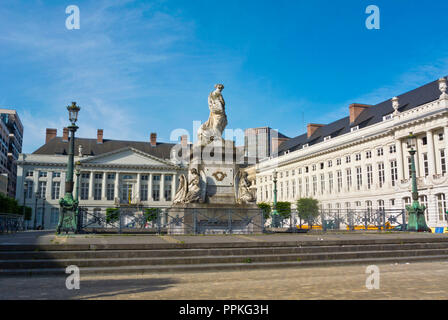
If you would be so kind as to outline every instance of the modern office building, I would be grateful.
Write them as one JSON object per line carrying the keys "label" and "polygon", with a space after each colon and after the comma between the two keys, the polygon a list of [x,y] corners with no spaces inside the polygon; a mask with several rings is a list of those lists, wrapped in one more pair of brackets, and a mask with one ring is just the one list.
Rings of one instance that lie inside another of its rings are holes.
{"label": "modern office building", "polygon": [[272,156],[278,149],[280,145],[284,142],[289,140],[290,138],[269,127],[260,127],[258,128],[249,128],[245,130],[245,154],[248,158],[260,160]]}
{"label": "modern office building", "polygon": [[22,150],[23,136],[23,126],[16,110],[6,109],[0,109],[0,138],[1,142],[0,151],[0,173],[6,173],[8,176],[7,195],[14,198],[16,193],[17,169],[17,161]]}

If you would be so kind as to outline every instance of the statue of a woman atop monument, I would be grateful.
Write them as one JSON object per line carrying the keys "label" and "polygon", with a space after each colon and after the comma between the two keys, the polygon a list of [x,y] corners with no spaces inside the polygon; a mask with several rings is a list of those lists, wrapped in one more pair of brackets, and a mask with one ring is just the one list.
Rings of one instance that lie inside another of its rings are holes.
{"label": "statue of a woman atop monument", "polygon": [[224,130],[227,125],[227,117],[225,111],[225,102],[221,93],[224,88],[223,84],[217,84],[214,91],[209,94],[208,101],[210,111],[210,115],[208,120],[202,125],[198,131],[198,139],[203,146],[213,141],[222,140],[222,134]]}
{"label": "statue of a woman atop monument", "polygon": [[185,198],[187,194],[188,184],[185,175],[181,175],[179,181],[179,186],[174,198],[173,203],[174,204],[183,203]]}

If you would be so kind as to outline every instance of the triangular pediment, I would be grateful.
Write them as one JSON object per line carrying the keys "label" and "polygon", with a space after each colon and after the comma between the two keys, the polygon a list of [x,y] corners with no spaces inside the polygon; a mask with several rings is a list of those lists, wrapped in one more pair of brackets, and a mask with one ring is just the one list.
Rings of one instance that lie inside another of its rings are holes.
{"label": "triangular pediment", "polygon": [[100,155],[81,160],[81,164],[92,165],[124,166],[156,166],[158,167],[163,166],[170,167],[174,167],[175,165],[168,161],[163,159],[161,159],[130,147],[129,147]]}

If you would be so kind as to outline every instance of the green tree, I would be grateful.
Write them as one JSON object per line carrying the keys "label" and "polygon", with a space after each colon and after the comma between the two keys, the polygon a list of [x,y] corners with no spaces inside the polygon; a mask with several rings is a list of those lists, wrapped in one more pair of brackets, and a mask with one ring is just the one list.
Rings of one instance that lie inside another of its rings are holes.
{"label": "green tree", "polygon": [[309,198],[300,198],[297,202],[297,207],[298,215],[300,219],[308,222],[309,227],[311,227],[315,218],[319,215],[319,210],[318,201],[317,199]]}
{"label": "green tree", "polygon": [[277,202],[277,207],[276,205],[277,212],[278,212],[281,219],[286,219],[290,218],[291,212],[291,203],[289,202]]}
{"label": "green tree", "polygon": [[117,208],[107,208],[106,211],[106,223],[109,224],[113,223],[117,221],[118,221],[119,217],[119,209]]}
{"label": "green tree", "polygon": [[[24,207],[18,204],[18,202],[16,199],[8,197],[4,194],[0,194],[0,213],[7,213],[12,214],[23,215],[24,211]],[[25,207],[25,215],[24,219],[26,220],[30,220],[31,218],[31,210],[33,210],[29,207]]]}
{"label": "green tree", "polygon": [[265,220],[269,218],[270,217],[271,209],[271,205],[269,203],[261,202],[256,205],[263,211],[263,215]]}

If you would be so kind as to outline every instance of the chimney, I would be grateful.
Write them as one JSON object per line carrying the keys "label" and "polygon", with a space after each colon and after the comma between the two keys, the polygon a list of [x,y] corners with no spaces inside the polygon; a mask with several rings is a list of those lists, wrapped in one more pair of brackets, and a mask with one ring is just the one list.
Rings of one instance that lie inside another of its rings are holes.
{"label": "chimney", "polygon": [[321,124],[308,124],[307,127],[307,137],[310,138],[318,128],[325,126]]}
{"label": "chimney", "polygon": [[49,128],[47,128],[46,131],[46,138],[45,143],[47,143],[51,140],[57,136],[57,129]]}
{"label": "chimney", "polygon": [[62,141],[64,142],[68,142],[69,140],[69,132],[68,128],[64,127],[66,128],[63,128],[63,134]]}
{"label": "chimney", "polygon": [[188,143],[188,135],[182,135],[181,138],[181,146],[183,147],[187,147]]}
{"label": "chimney", "polygon": [[157,134],[155,133],[151,133],[150,136],[150,143],[152,147],[155,147],[157,144]]}
{"label": "chimney", "polygon": [[97,132],[97,144],[103,144],[103,129],[98,129]]}
{"label": "chimney", "polygon": [[370,105],[369,105],[353,103],[349,107],[350,120],[350,124],[354,123],[360,114],[366,109],[372,106]]}

